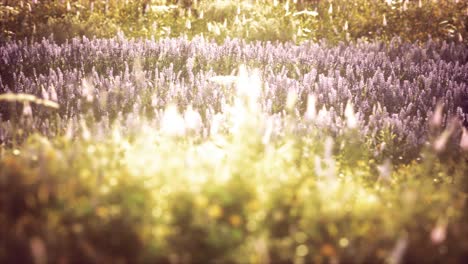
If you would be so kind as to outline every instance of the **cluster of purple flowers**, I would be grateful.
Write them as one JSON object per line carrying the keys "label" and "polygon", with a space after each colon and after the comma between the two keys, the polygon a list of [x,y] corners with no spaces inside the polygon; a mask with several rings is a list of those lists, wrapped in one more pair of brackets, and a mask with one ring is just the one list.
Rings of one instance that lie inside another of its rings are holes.
{"label": "cluster of purple flowers", "polygon": [[[350,45],[341,44],[332,46],[325,42],[296,44],[288,43],[255,42],[249,43],[239,39],[227,39],[222,45],[200,37],[190,40],[184,38],[152,40],[132,40],[118,36],[111,39],[99,39],[75,38],[61,45],[45,39],[41,42],[29,43],[25,41],[10,42],[0,47],[0,93],[8,92],[33,94],[41,98],[46,94],[56,94],[60,117],[66,119],[75,118],[90,109],[97,120],[104,118],[112,119],[130,112],[152,116],[156,110],[162,109],[169,103],[176,103],[183,109],[191,105],[200,112],[205,122],[210,122],[204,113],[222,111],[223,104],[231,101],[234,94],[231,87],[210,82],[210,78],[220,75],[234,75],[241,64],[260,69],[265,86],[260,103],[266,113],[275,114],[284,112],[288,93],[297,93],[296,113],[299,121],[305,112],[308,95],[315,94],[317,109],[325,108],[330,115],[329,129],[338,133],[345,123],[345,109],[348,102],[353,104],[363,133],[371,138],[376,136],[383,128],[389,128],[398,136],[396,140],[411,148],[420,146],[427,140],[428,122],[437,104],[442,102],[445,112],[443,126],[453,116],[468,124],[468,50],[465,45],[431,41],[424,43],[405,43],[396,37],[389,43],[360,41]],[[7,108],[0,106],[3,121],[8,119]]]}

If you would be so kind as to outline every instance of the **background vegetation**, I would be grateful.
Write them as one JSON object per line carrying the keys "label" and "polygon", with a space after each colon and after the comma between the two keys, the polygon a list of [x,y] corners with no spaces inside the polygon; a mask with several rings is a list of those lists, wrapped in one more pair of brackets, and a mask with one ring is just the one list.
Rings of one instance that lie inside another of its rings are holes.
{"label": "background vegetation", "polygon": [[213,38],[221,42],[227,37],[236,37],[248,40],[291,41],[317,40],[325,39],[333,43],[341,41],[349,42],[359,38],[389,40],[395,36],[411,41],[433,39],[467,41],[468,5],[466,1],[448,0],[406,0],[402,1],[340,0],[327,1],[309,0],[259,0],[245,1],[209,0],[205,1],[189,0],[145,0],[123,1],[118,0],[38,1],[15,1],[3,0],[3,4],[0,8],[0,39],[20,39],[27,37],[31,40],[40,40],[53,34],[56,41],[61,42],[76,36],[99,37],[113,37],[120,31],[130,38],[144,38],[177,37],[186,34],[189,38],[201,34],[209,38]]}

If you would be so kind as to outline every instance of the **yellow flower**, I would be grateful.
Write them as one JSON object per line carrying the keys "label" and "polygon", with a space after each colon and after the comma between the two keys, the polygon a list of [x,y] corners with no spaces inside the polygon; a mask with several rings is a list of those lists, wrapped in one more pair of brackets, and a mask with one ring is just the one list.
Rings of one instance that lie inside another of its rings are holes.
{"label": "yellow flower", "polygon": [[223,214],[223,212],[222,208],[218,205],[211,205],[208,209],[208,215],[212,218],[216,219],[220,218]]}
{"label": "yellow flower", "polygon": [[195,202],[198,206],[202,208],[206,207],[206,206],[208,202],[208,201],[204,196],[200,195],[198,195],[197,197],[196,195]]}
{"label": "yellow flower", "polygon": [[236,214],[229,216],[229,222],[230,222],[232,226],[236,227],[240,225],[242,222],[242,220],[240,216]]}

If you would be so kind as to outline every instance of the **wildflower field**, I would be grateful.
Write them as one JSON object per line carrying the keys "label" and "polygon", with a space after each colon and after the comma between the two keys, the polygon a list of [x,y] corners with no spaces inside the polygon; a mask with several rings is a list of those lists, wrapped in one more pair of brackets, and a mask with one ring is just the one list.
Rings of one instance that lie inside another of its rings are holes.
{"label": "wildflower field", "polygon": [[113,1],[109,0],[51,1],[32,0],[0,2],[0,206],[0,263],[468,263],[468,3],[454,0],[388,1],[351,0],[305,1]]}

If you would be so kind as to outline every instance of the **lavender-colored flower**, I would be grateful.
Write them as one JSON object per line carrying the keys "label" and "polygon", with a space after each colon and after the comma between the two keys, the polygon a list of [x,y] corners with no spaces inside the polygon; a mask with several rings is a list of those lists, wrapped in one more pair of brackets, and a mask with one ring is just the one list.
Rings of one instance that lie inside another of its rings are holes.
{"label": "lavender-colored flower", "polygon": [[[259,70],[259,76],[267,89],[260,89],[254,102],[270,113],[281,113],[287,106],[288,91],[293,90],[298,96],[292,112],[298,112],[300,116],[311,116],[314,111],[308,110],[307,95],[315,94],[315,109],[330,109],[330,113],[321,112],[314,119],[328,125],[332,131],[339,131],[348,125],[343,117],[347,102],[354,102],[353,111],[358,118],[361,136],[370,136],[389,125],[401,146],[400,151],[416,147],[427,139],[427,129],[436,124],[441,127],[445,126],[444,119],[465,115],[462,98],[467,92],[466,75],[468,64],[462,59],[468,56],[467,48],[460,44],[447,44],[431,41],[422,45],[406,43],[395,37],[387,46],[377,42],[358,42],[350,46],[340,45],[334,47],[321,43],[305,43],[298,45],[291,43],[250,43],[237,39],[230,39],[220,45],[197,36],[190,41],[185,38],[150,40],[129,40],[120,34],[113,39],[98,39],[76,38],[59,45],[48,39],[33,43],[18,41],[7,42],[0,47],[1,74],[0,79],[0,92],[27,93],[61,103],[60,116],[67,118],[80,114],[85,108],[86,98],[102,97],[107,99],[91,101],[93,113],[97,118],[108,115],[112,119],[135,112],[147,112],[152,116],[171,102],[177,102],[182,109],[190,105],[204,117],[205,110],[224,111],[236,94],[233,85],[219,85],[213,82],[219,76],[233,76],[238,79],[234,71],[241,65],[255,65]],[[84,79],[92,80],[92,89],[80,89]],[[444,105],[445,115],[439,115],[436,101]],[[127,62],[139,61],[140,65],[136,62],[132,71]],[[0,108],[1,117],[6,116],[5,108]],[[247,89],[243,93],[248,94],[253,92]],[[301,126],[299,118],[295,126]],[[85,95],[85,101],[78,100]]]}
{"label": "lavender-colored flower", "polygon": [[463,127],[462,130],[462,134],[460,142],[460,146],[463,151],[468,152],[468,129],[465,127]]}

